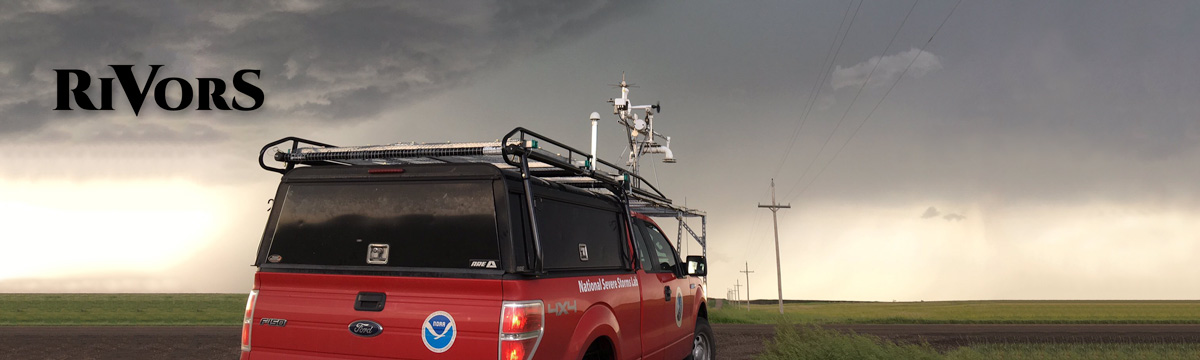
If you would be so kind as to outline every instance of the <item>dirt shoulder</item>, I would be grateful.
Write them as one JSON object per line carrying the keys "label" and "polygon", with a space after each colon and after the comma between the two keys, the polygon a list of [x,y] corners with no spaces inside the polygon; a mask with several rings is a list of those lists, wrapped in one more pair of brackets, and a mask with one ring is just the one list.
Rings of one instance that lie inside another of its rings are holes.
{"label": "dirt shoulder", "polygon": [[[9,326],[0,328],[0,354],[9,359],[237,359],[240,328],[235,326]],[[931,325],[824,325],[830,329],[878,336],[900,342],[927,342],[940,350],[978,344],[999,343],[1200,343],[1200,325],[969,325],[935,324]],[[751,359],[763,349],[763,343],[774,336],[775,325],[713,324],[720,359]]]}
{"label": "dirt shoulder", "polygon": [[[913,343],[925,342],[937,349],[942,350],[981,344],[1008,343],[1200,343],[1200,325],[1191,324],[1181,325],[1145,325],[1123,324],[1069,325],[1040,324],[1036,325],[972,325],[950,324],[888,325],[854,324],[850,325],[823,325],[822,327],[841,331],[872,335],[898,342]],[[722,359],[752,359],[763,347],[763,342],[772,338],[775,332],[775,325],[713,324]]]}
{"label": "dirt shoulder", "polygon": [[190,326],[186,327],[166,326],[11,326],[0,328],[0,353],[7,359],[45,359],[49,360],[86,359],[237,359],[239,355],[240,326]]}

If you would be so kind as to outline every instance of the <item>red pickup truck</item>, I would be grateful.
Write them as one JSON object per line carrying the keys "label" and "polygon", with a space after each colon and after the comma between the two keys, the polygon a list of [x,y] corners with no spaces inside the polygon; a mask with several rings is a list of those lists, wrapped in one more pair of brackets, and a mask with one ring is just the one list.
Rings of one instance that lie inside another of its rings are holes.
{"label": "red pickup truck", "polygon": [[387,153],[393,160],[382,166],[377,153],[362,154],[363,148],[336,148],[310,141],[318,147],[275,154],[289,165],[281,169],[262,166],[283,174],[255,263],[258,268],[246,307],[241,342],[241,359],[714,359],[715,343],[707,318],[704,257],[690,255],[684,262],[656,223],[629,205],[641,203],[628,186],[599,191],[554,180],[549,167],[531,170],[528,161],[543,165],[552,159],[526,145],[507,145],[500,153],[514,164],[458,161],[423,163],[411,159],[435,157],[427,153],[405,154]]}

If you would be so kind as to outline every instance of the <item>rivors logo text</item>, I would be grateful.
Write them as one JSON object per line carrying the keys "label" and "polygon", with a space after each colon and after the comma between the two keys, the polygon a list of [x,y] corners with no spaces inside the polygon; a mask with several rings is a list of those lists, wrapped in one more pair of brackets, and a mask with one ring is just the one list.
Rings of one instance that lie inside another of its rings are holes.
{"label": "rivors logo text", "polygon": [[[196,110],[228,110],[249,111],[257,109],[263,105],[265,94],[259,87],[247,81],[247,74],[252,74],[256,80],[260,75],[260,70],[250,69],[239,70],[232,76],[232,87],[239,95],[229,94],[226,102],[227,88],[225,80],[218,78],[196,78],[197,91],[193,91],[193,84],[187,80],[176,77],[167,77],[155,83],[158,72],[164,65],[150,65],[151,69],[149,76],[141,83],[133,74],[133,65],[110,65],[116,77],[100,77],[100,101],[98,107],[85,92],[91,85],[91,76],[87,71],[76,69],[55,69],[57,76],[57,102],[54,110],[72,110],[72,97],[79,110],[113,110],[113,79],[117,80],[136,116],[138,115],[149,92],[153,86],[155,103],[164,110],[177,111],[191,107],[194,97],[197,101]],[[173,82],[179,87],[180,95],[178,102],[172,105],[167,97],[168,86]],[[76,79],[74,87],[70,86],[72,77]]]}

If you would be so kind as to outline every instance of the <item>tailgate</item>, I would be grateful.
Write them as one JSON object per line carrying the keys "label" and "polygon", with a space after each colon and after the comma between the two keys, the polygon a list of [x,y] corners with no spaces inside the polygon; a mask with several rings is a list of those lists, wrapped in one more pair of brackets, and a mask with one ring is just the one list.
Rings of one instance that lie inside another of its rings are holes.
{"label": "tailgate", "polygon": [[[496,359],[498,350],[498,324],[501,314],[502,294],[501,281],[484,279],[438,278],[283,273],[260,272],[255,275],[259,291],[253,314],[251,336],[251,359],[310,355],[334,358],[351,356],[402,359]],[[355,310],[356,298],[362,292],[387,294],[381,311]],[[352,322],[368,335],[374,332],[370,324],[362,325],[361,319],[378,324],[383,329],[373,336],[358,335],[351,331]]]}

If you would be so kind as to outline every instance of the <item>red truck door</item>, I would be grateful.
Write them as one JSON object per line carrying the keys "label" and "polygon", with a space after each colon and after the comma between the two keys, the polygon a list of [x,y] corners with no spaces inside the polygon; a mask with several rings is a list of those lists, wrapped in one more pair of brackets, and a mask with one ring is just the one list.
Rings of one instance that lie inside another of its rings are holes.
{"label": "red truck door", "polygon": [[643,332],[643,349],[647,359],[677,359],[685,357],[690,350],[692,330],[688,324],[686,311],[694,300],[690,293],[687,279],[677,277],[678,258],[666,237],[651,223],[635,220],[638,224],[640,245],[639,254],[643,268],[639,273],[643,300],[642,322]]}

